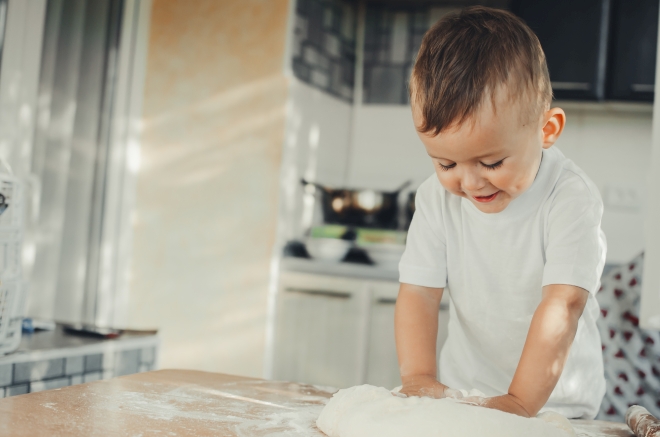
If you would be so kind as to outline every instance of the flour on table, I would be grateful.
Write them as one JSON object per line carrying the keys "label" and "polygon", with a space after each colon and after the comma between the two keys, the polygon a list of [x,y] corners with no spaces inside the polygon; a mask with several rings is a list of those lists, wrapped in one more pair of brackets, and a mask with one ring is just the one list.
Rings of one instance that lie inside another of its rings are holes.
{"label": "flour on table", "polygon": [[537,418],[525,418],[496,410],[462,404],[453,399],[433,399],[425,397],[412,397],[404,398],[393,396],[388,389],[367,385],[361,385],[338,391],[324,408],[316,422],[319,429],[331,437],[363,437],[368,436],[391,437],[529,437],[571,437],[575,436],[569,421],[557,413],[545,413]]}

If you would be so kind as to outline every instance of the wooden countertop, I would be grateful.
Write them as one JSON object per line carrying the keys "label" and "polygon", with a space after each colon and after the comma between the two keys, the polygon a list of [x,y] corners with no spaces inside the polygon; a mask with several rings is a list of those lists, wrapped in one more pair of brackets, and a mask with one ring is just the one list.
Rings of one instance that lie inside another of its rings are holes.
{"label": "wooden countertop", "polygon": [[[315,387],[296,383],[270,381],[213,373],[184,370],[160,370],[8,398],[0,400],[0,436],[142,436],[163,435],[198,436],[324,436],[315,426],[315,421],[323,406],[331,394]],[[579,436],[590,437],[632,437],[625,424],[594,421],[573,421]]]}

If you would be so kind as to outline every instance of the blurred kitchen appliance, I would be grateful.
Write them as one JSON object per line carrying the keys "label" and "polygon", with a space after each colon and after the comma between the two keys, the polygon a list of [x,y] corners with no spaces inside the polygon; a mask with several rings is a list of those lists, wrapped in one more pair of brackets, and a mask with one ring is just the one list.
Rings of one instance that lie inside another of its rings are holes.
{"label": "blurred kitchen appliance", "polygon": [[330,224],[341,224],[375,228],[394,229],[399,227],[398,213],[399,209],[398,200],[399,194],[413,181],[407,181],[394,191],[385,191],[365,189],[332,188],[319,184],[301,179],[301,183],[306,186],[310,185],[316,187],[321,193],[321,203],[324,222]]}
{"label": "blurred kitchen appliance", "polygon": [[415,205],[416,191],[413,191],[408,194],[406,201],[405,209],[406,215],[406,223],[405,228],[408,229],[411,223],[415,210]]}
{"label": "blurred kitchen appliance", "polygon": [[3,163],[4,168],[0,168],[0,355],[11,353],[18,348],[21,337],[24,300],[22,278],[22,243],[24,226],[22,210],[22,187],[18,180],[11,172],[10,167]]}

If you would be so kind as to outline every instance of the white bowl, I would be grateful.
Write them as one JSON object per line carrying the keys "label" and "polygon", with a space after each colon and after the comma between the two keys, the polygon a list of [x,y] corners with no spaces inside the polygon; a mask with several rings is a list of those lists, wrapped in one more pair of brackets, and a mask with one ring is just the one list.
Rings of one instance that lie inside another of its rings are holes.
{"label": "white bowl", "polygon": [[349,241],[340,239],[328,238],[306,238],[305,245],[308,252],[314,259],[323,261],[340,262],[346,255],[353,244]]}
{"label": "white bowl", "polygon": [[405,245],[393,244],[366,244],[360,246],[366,250],[370,258],[376,265],[387,268],[396,269],[405,249]]}

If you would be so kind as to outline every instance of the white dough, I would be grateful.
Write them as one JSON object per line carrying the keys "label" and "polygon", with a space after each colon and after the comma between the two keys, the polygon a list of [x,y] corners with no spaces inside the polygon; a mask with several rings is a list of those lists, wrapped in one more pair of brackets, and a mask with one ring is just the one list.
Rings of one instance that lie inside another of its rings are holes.
{"label": "white dough", "polygon": [[550,411],[540,413],[537,418],[553,425],[565,431],[568,435],[572,437],[576,437],[576,434],[569,420],[565,417],[560,414]]}
{"label": "white dough", "polygon": [[[447,394],[447,390],[453,391],[453,395],[448,395],[447,397],[459,398],[462,397],[481,397],[485,398],[486,396],[485,394],[477,389],[466,390],[464,389],[457,390],[455,389],[447,388],[444,393]],[[391,390],[392,392],[397,393],[402,389],[402,386],[398,386]],[[460,395],[457,394],[460,393]]]}
{"label": "white dough", "polygon": [[331,437],[481,437],[568,437],[575,436],[569,421],[556,413],[545,413],[542,418],[528,419],[496,410],[462,404],[452,399],[434,399],[423,397],[413,397],[403,398],[394,396],[387,389],[368,385],[361,385],[338,391],[326,405],[316,422],[319,429]]}

